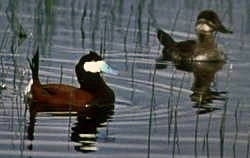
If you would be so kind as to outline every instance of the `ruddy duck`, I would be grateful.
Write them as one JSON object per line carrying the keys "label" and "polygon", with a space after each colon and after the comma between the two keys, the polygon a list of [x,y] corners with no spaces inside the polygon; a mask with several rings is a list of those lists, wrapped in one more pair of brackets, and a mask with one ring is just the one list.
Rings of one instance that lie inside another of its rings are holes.
{"label": "ruddy duck", "polygon": [[162,51],[162,59],[166,60],[181,61],[221,61],[225,60],[224,53],[219,49],[218,48],[213,35],[213,32],[229,33],[233,32],[225,27],[221,22],[217,14],[212,10],[205,10],[201,12],[200,12],[197,18],[197,20],[195,26],[195,30],[197,35],[197,39],[195,40],[189,40],[177,42],[167,33],[160,29],[159,29],[157,33],[157,37],[160,42],[164,47]]}
{"label": "ruddy duck", "polygon": [[28,103],[31,105],[44,105],[40,107],[45,107],[45,105],[50,109],[56,109],[58,112],[58,109],[67,109],[77,110],[84,108],[96,106],[113,106],[115,99],[115,95],[113,91],[106,83],[99,72],[104,72],[116,74],[117,72],[111,69],[96,52],[92,51],[88,54],[81,57],[79,61],[75,66],[75,70],[80,87],[75,87],[70,85],[49,83],[50,84],[41,84],[39,78],[38,71],[39,73],[39,49],[37,48],[36,52],[33,57],[31,62],[29,59],[29,64],[32,71],[32,79],[31,90],[29,93]]}

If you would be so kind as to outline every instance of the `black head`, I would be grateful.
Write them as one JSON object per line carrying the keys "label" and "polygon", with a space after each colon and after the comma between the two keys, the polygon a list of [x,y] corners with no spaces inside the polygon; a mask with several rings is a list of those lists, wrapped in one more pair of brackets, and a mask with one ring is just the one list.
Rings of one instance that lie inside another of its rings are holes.
{"label": "black head", "polygon": [[100,87],[104,85],[105,85],[105,83],[100,73],[101,72],[107,73],[116,74],[116,71],[109,67],[109,66],[102,58],[102,57],[95,52],[94,51],[90,51],[89,54],[82,56],[78,63],[77,63],[75,67],[75,71],[77,76],[78,81],[80,84],[82,89],[83,88],[91,90],[95,90],[99,89],[96,87]]}
{"label": "black head", "polygon": [[75,71],[78,81],[81,86],[81,88],[92,89],[92,88],[95,89],[99,81],[102,81],[102,78],[99,72],[94,72],[96,73],[90,72],[85,70],[84,65],[89,62],[93,62],[102,61],[101,55],[100,57],[96,52],[92,51],[91,51],[87,54],[82,56],[78,62],[75,67]]}
{"label": "black head", "polygon": [[85,62],[98,61],[100,61],[104,59],[94,51],[90,51],[89,54],[82,56],[78,63],[80,65],[84,65]]}
{"label": "black head", "polygon": [[218,15],[212,10],[211,10],[207,9],[209,10],[204,10],[201,12],[199,14],[197,18],[196,27],[196,31],[199,32],[213,32],[217,31],[223,33],[232,33],[232,31],[226,28],[221,22]]}
{"label": "black head", "polygon": [[102,57],[95,52],[90,50],[89,54],[82,56],[78,63],[76,64],[75,69],[75,70],[79,84],[80,84],[80,88],[87,90],[92,93],[95,94],[96,98],[91,104],[93,104],[100,105],[98,104],[107,105],[113,105],[115,99],[115,95],[113,91],[106,83],[102,77],[103,76],[99,73],[102,72],[110,73],[114,74],[115,71],[110,68],[103,60]]}

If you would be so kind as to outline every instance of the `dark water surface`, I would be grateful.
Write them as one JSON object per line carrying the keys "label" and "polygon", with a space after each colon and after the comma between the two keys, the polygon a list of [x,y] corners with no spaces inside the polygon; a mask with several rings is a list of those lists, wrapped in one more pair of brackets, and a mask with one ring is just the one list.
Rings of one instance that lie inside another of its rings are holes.
{"label": "dark water surface", "polygon": [[[0,0],[0,71],[0,82],[7,87],[0,90],[0,157],[90,157],[105,158],[110,157],[125,158],[199,157],[249,157],[249,143],[250,139],[249,124],[250,100],[249,96],[250,42],[250,16],[249,12],[250,4],[247,0],[235,1],[221,1],[211,0],[207,1],[163,0],[119,0],[53,0],[8,0]],[[91,49],[98,51],[112,67],[120,71],[119,75],[104,75],[105,79],[114,90],[116,94],[116,101],[113,115],[103,114],[98,123],[79,118],[75,113],[51,113],[45,112],[37,113],[37,117],[32,117],[24,102],[24,90],[31,76],[26,58],[32,56],[35,44],[39,44],[41,49],[40,68],[40,78],[43,83],[50,82],[61,82],[72,85],[78,86],[74,71],[74,65],[82,54],[86,53]],[[217,11],[226,26],[230,26],[235,32],[231,35],[216,34],[217,41],[224,50],[228,57],[227,63],[221,65],[203,64],[194,65],[191,72],[178,68],[173,64],[168,62],[165,69],[155,70],[155,60],[160,54],[162,48],[156,37],[156,28],[161,27],[170,32],[176,40],[184,40],[195,36],[194,29],[195,18],[200,11],[206,8],[211,8]],[[210,98],[199,108],[199,98],[193,93],[195,88],[203,88],[205,83],[205,88],[209,87]],[[204,83],[198,79],[202,76],[209,81]],[[27,37],[19,33],[26,32]]]}

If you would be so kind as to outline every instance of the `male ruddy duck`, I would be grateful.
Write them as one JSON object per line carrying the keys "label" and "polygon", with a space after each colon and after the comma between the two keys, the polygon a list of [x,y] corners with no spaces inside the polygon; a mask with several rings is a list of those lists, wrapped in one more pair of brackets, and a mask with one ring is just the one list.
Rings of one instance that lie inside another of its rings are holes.
{"label": "male ruddy duck", "polygon": [[201,12],[200,12],[197,18],[197,20],[195,26],[195,30],[197,35],[197,39],[195,40],[189,40],[177,42],[167,33],[160,29],[159,29],[157,33],[157,37],[160,42],[164,47],[162,53],[162,59],[166,60],[181,61],[223,61],[225,57],[224,58],[224,53],[219,49],[218,48],[213,35],[213,32],[230,33],[232,33],[232,31],[225,28],[225,27],[221,22],[217,14],[212,10],[205,10]]}
{"label": "male ruddy duck", "polygon": [[113,91],[105,82],[100,73],[101,72],[114,73],[118,73],[111,69],[96,52],[92,51],[88,54],[81,57],[78,63],[76,64],[75,69],[78,81],[80,84],[80,88],[69,85],[49,83],[50,84],[41,84],[39,78],[38,71],[39,73],[39,49],[37,48],[36,52],[33,57],[31,62],[29,59],[29,64],[32,71],[32,78],[33,82],[29,94],[28,102],[32,107],[32,105],[36,106],[42,105],[40,110],[38,107],[37,111],[43,111],[45,107],[51,110],[55,109],[57,111],[61,108],[63,112],[70,109],[78,111],[84,108],[92,107],[97,106],[113,106],[115,99],[115,95]]}

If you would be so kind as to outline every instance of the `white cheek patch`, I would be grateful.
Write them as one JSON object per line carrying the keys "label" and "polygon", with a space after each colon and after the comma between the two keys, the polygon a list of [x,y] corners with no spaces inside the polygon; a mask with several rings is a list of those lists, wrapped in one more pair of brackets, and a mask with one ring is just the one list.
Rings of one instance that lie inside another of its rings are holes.
{"label": "white cheek patch", "polygon": [[205,32],[212,31],[212,28],[210,27],[206,24],[199,24],[196,26],[196,30],[203,31],[207,31]]}
{"label": "white cheek patch", "polygon": [[199,55],[197,56],[192,60],[197,61],[205,61],[209,58],[205,55]]}
{"label": "white cheek patch", "polygon": [[114,70],[104,61],[93,61],[89,62],[85,62],[85,65],[84,63],[83,67],[86,72],[97,73],[102,72],[111,74],[116,75],[118,74],[118,71]]}
{"label": "white cheek patch", "polygon": [[84,70],[88,72],[96,73],[101,71],[101,69],[102,65],[106,62],[102,61],[93,61],[89,62],[85,62],[85,64],[83,66]]}

